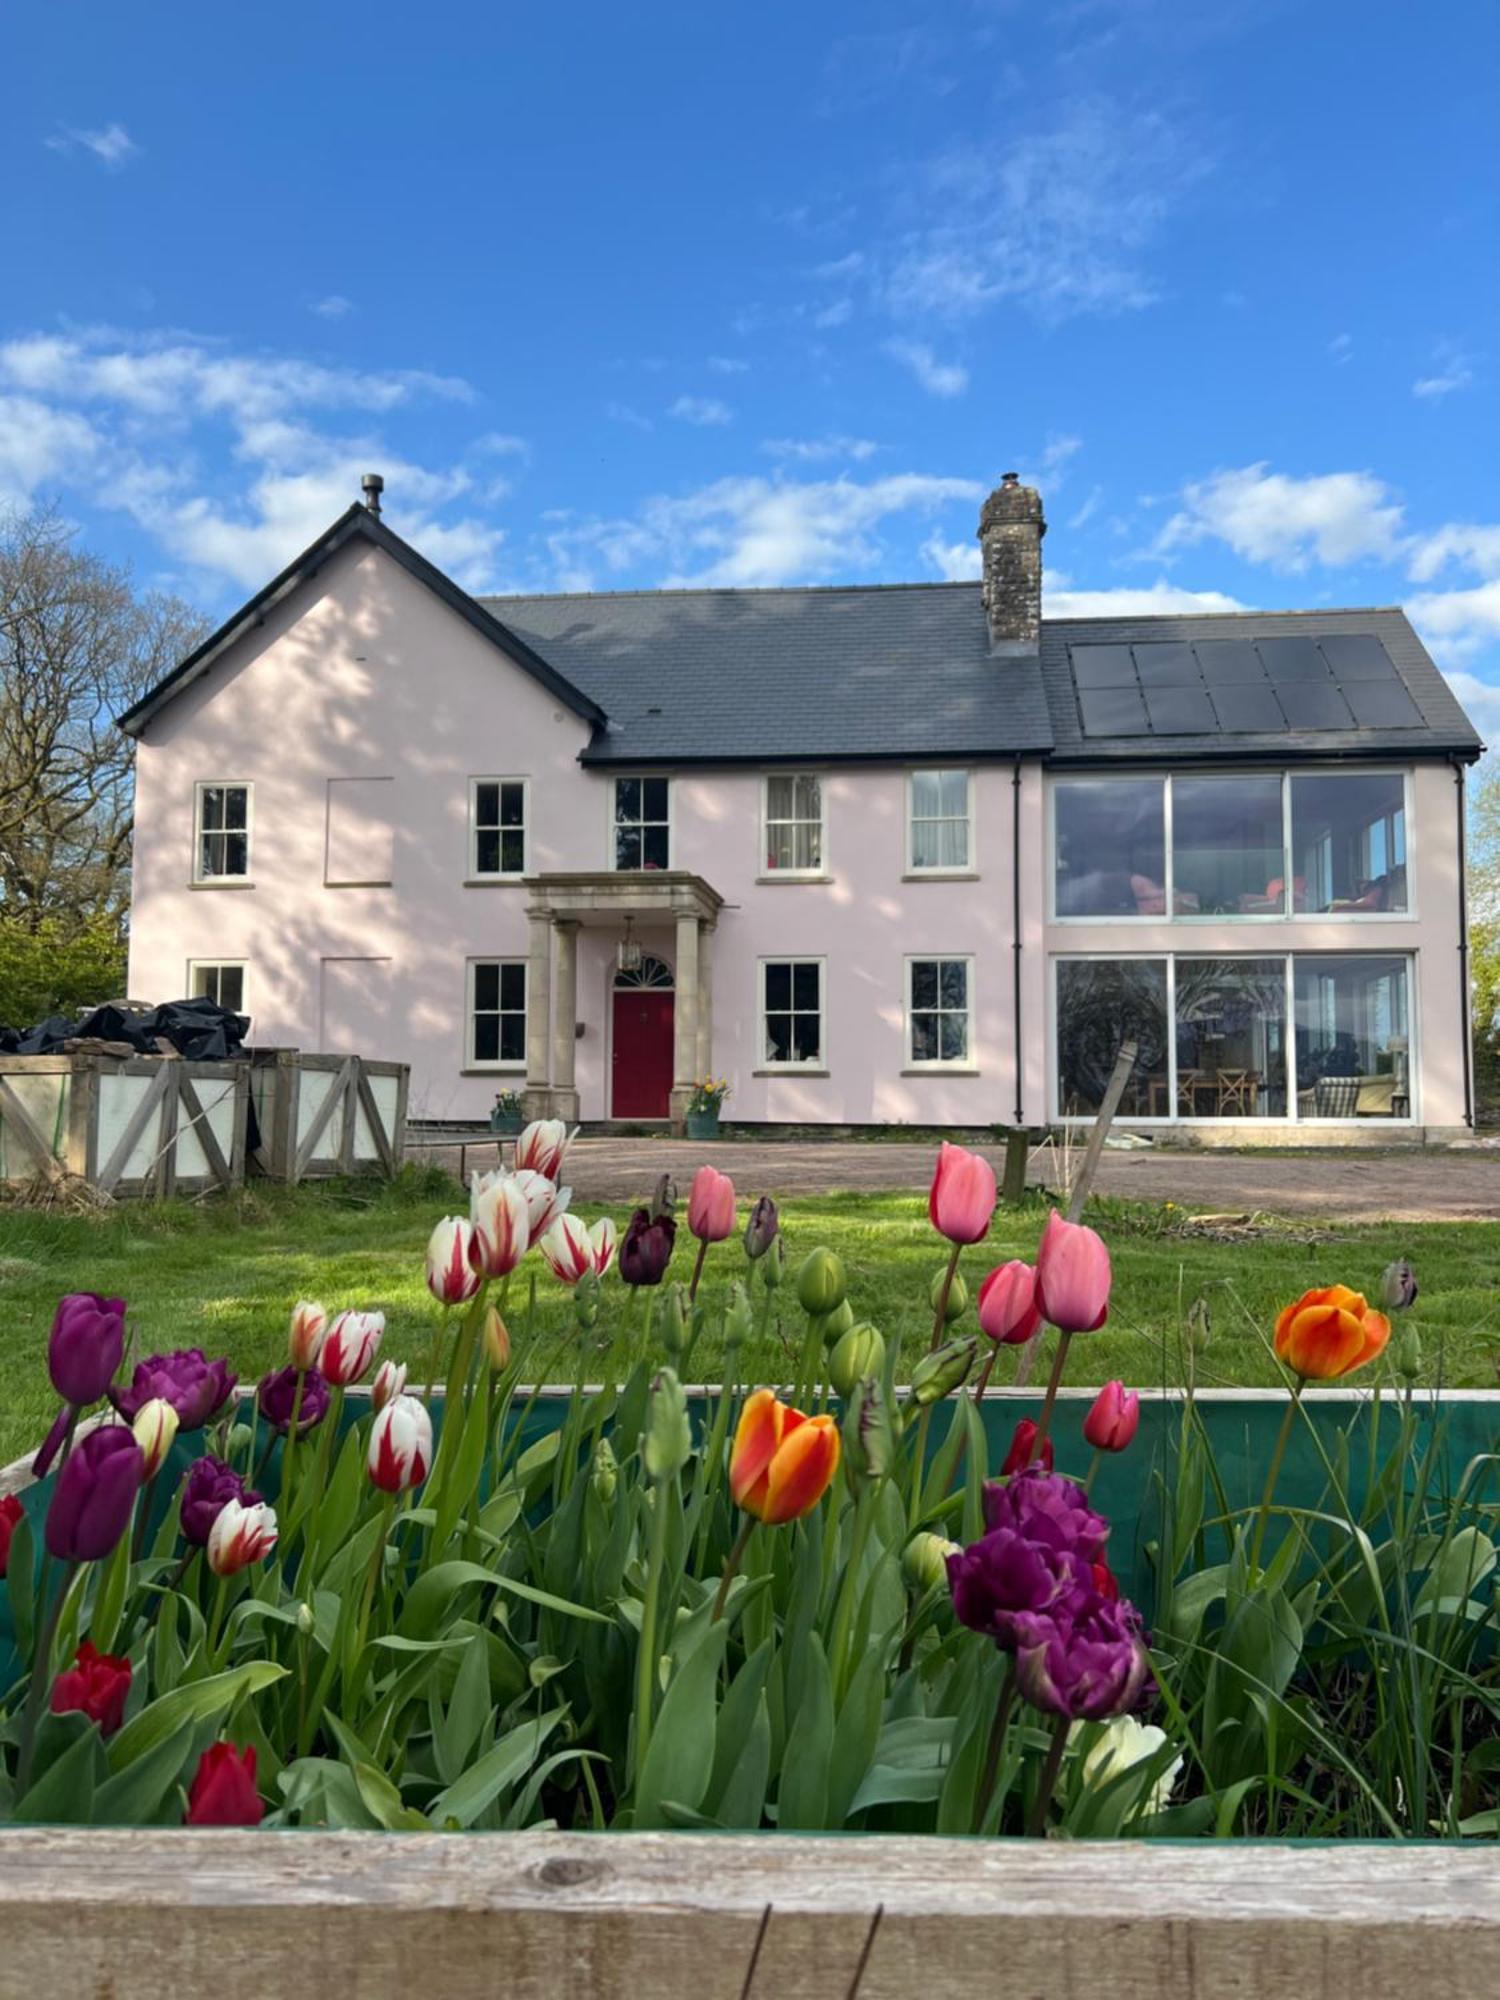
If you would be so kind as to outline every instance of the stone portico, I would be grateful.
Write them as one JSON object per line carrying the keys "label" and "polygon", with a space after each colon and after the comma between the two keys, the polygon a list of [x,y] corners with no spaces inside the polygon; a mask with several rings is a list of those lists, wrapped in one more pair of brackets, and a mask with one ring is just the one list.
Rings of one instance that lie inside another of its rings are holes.
{"label": "stone portico", "polygon": [[578,1027],[578,932],[584,928],[605,930],[615,942],[625,936],[627,918],[644,926],[670,929],[674,950],[671,1124],[680,1133],[695,1080],[710,1073],[712,1062],[714,932],[725,900],[701,877],[683,870],[538,874],[526,878],[528,927],[527,1057],[524,1102],[527,1118],[557,1117],[576,1124],[581,1103],[575,1077]]}

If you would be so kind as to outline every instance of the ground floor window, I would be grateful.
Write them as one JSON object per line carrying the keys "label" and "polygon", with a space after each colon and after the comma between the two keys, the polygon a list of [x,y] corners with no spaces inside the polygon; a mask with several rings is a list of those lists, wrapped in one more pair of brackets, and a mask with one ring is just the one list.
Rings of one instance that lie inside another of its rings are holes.
{"label": "ground floor window", "polygon": [[766,1065],[822,1064],[824,1060],[823,1015],[823,965],[820,959],[764,960],[762,967],[762,1043]]}
{"label": "ground floor window", "polygon": [[245,967],[243,962],[225,961],[192,961],[189,966],[189,997],[204,997],[231,1012],[244,1012]]}
{"label": "ground floor window", "polygon": [[1125,1117],[1202,1120],[1407,1118],[1411,1116],[1410,959],[1399,955],[1344,954],[1206,958],[1182,954],[1138,959],[1059,958],[1054,961],[1057,1110],[1062,1117],[1088,1117],[1099,1109],[1122,1041],[1133,1035],[1140,1052],[1120,1110]]}
{"label": "ground floor window", "polygon": [[522,1067],[526,1059],[526,960],[471,960],[469,970],[468,1023],[468,1062],[472,1067]]}
{"label": "ground floor window", "polygon": [[970,1057],[970,995],[971,961],[965,957],[915,958],[908,960],[908,1059],[914,1065],[968,1064]]}

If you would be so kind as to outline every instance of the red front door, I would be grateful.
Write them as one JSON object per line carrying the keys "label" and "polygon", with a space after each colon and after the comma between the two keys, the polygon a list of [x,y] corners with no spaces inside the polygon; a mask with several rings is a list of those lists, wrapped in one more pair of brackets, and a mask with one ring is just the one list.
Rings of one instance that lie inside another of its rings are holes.
{"label": "red front door", "polygon": [[673,1035],[674,997],[671,991],[633,988],[613,992],[612,1116],[617,1119],[666,1119],[670,1113],[670,1095],[673,1078]]}

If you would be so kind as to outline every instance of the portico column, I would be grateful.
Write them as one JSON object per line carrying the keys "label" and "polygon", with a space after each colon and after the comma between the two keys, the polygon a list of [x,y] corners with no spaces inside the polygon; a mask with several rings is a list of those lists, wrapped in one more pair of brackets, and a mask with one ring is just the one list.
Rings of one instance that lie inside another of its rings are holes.
{"label": "portico column", "polygon": [[524,1105],[527,1118],[549,1117],[551,1109],[550,1069],[550,1004],[552,923],[550,911],[543,907],[528,909],[529,939],[527,1003],[527,1060]]}
{"label": "portico column", "polygon": [[553,1014],[551,1115],[575,1124],[579,1114],[579,1099],[575,1084],[576,1027],[577,1013],[577,935],[579,927],[576,922],[559,920],[554,924],[555,948],[554,1003]]}
{"label": "portico column", "polygon": [[698,1001],[696,1075],[705,1078],[713,1073],[712,1033],[713,1017],[713,958],[715,930],[713,926],[704,923],[698,934]]}
{"label": "portico column", "polygon": [[699,920],[695,912],[679,911],[676,918],[676,949],[674,1011],[674,1080],[671,1098],[671,1109],[674,1130],[684,1131],[687,1106],[695,1079],[698,1054],[699,992]]}

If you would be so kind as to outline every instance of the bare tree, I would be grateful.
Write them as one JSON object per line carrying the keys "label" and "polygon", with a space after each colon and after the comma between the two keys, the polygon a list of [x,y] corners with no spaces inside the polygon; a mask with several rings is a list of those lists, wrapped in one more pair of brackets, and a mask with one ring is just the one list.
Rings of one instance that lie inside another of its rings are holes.
{"label": "bare tree", "polygon": [[202,639],[207,623],[182,600],[159,594],[136,597],[127,573],[76,547],[72,530],[52,511],[0,517],[0,909],[8,921],[32,928],[48,916],[121,918],[126,907],[133,808],[133,743],[116,728],[116,717]]}

